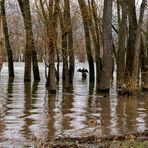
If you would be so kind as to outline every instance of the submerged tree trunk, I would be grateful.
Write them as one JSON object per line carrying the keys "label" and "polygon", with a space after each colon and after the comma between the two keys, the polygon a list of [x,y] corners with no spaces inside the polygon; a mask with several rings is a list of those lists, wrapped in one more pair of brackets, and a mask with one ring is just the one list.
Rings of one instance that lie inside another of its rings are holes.
{"label": "submerged tree trunk", "polygon": [[[56,0],[54,5],[52,1],[49,2],[49,25],[50,27],[48,29],[49,36],[47,37],[49,37],[48,46],[49,62],[49,67],[48,76],[47,80],[46,85],[52,93],[55,93],[56,91],[56,78],[55,61],[55,51],[57,47],[56,48],[57,44],[56,42],[57,40],[57,22],[59,11],[59,0]],[[54,13],[53,11],[54,9]]]}
{"label": "submerged tree trunk", "polygon": [[31,79],[31,56],[32,58],[33,68],[33,72],[34,80],[40,80],[39,70],[38,66],[37,57],[37,53],[35,49],[33,37],[32,27],[31,16],[30,9],[30,5],[29,0],[24,0],[26,1],[20,0],[18,0],[20,8],[21,8],[21,11],[23,15],[24,22],[26,34],[26,43],[25,60],[25,70],[24,81],[30,81]]}
{"label": "submerged tree trunk", "polygon": [[95,81],[94,68],[94,62],[91,49],[90,38],[89,22],[89,16],[86,4],[84,0],[78,0],[82,16],[84,27],[85,38],[86,48],[87,55],[89,67],[89,78],[90,82],[94,82]]}
{"label": "submerged tree trunk", "polygon": [[100,81],[101,66],[101,62],[100,51],[100,42],[99,31],[99,27],[98,18],[96,5],[94,1],[91,1],[92,11],[93,19],[92,20],[92,24],[93,22],[93,21],[94,18],[94,27],[91,29],[95,30],[90,32],[95,35],[92,35],[94,39],[94,36],[96,36],[96,41],[94,41],[95,43],[94,42],[95,46],[95,53],[96,67],[96,80],[98,84]]}
{"label": "submerged tree trunk", "polygon": [[68,45],[69,59],[69,82],[72,83],[73,81],[74,74],[75,64],[74,56],[73,43],[73,37],[72,24],[71,19],[70,8],[70,4],[69,0],[65,0],[67,7],[66,5],[67,9],[67,21],[69,22],[68,25],[68,30],[67,34],[68,40]]}
{"label": "submerged tree trunk", "polygon": [[122,12],[122,16],[121,20],[119,24],[119,29],[118,44],[117,59],[116,58],[117,66],[117,83],[118,87],[122,87],[123,82],[124,84],[125,68],[126,65],[125,60],[126,59],[125,56],[126,48],[127,32],[127,0],[122,0],[121,2]]}
{"label": "submerged tree trunk", "polygon": [[5,44],[7,52],[8,58],[8,64],[9,78],[14,78],[15,77],[14,72],[13,57],[12,49],[11,49],[9,40],[8,27],[6,18],[5,5],[5,0],[1,0],[1,5],[3,20],[2,18],[3,22],[3,24],[5,39]]}
{"label": "submerged tree trunk", "polygon": [[2,50],[3,51],[2,38],[3,31],[1,30],[3,30],[2,27],[2,20],[1,9],[1,5],[0,8],[0,73],[2,68],[3,62],[3,56],[2,52],[3,54]]}
{"label": "submerged tree trunk", "polygon": [[136,39],[134,47],[135,49],[134,59],[133,70],[132,74],[133,82],[133,88],[131,89],[136,90],[138,90],[138,84],[139,68],[139,63],[140,59],[139,61],[140,55],[140,48],[141,36],[141,32],[143,23],[144,13],[147,1],[148,0],[143,0],[141,6],[139,20],[136,33]]}
{"label": "submerged tree trunk", "polygon": [[59,49],[56,48],[57,61],[57,74],[56,75],[58,76],[56,76],[58,83],[60,79],[60,68],[59,70],[60,66],[60,60]]}
{"label": "submerged tree trunk", "polygon": [[126,66],[125,77],[128,83],[131,80],[129,80],[130,78],[128,77],[131,77],[133,69],[133,59],[135,51],[134,46],[136,39],[136,34],[137,24],[136,11],[135,4],[135,0],[131,0],[129,1],[130,0],[127,1],[128,7],[128,17],[129,27],[128,31],[129,30],[128,34],[130,35],[128,35],[127,48],[126,64]]}
{"label": "submerged tree trunk", "polygon": [[142,80],[142,86],[141,86],[143,90],[148,90],[148,24],[147,26],[147,30],[146,41],[145,50],[146,50],[145,55],[145,59],[144,63],[145,61],[144,65],[141,75],[141,80],[142,78],[141,82]]}
{"label": "submerged tree trunk", "polygon": [[110,88],[111,78],[112,80],[113,63],[113,54],[112,37],[112,24],[111,26],[112,22],[112,0],[104,0],[104,4],[103,17],[103,64],[103,68],[101,72],[100,86],[100,90],[105,91],[107,91],[108,92]]}
{"label": "submerged tree trunk", "polygon": [[67,31],[68,23],[69,21],[67,16],[68,12],[67,13],[68,9],[67,4],[67,0],[64,0],[64,9],[63,18],[62,16],[62,12],[60,15],[61,33],[62,33],[62,49],[63,65],[63,77],[62,75],[63,81],[63,86],[64,88],[68,88],[69,86],[69,74],[68,59],[68,29]]}

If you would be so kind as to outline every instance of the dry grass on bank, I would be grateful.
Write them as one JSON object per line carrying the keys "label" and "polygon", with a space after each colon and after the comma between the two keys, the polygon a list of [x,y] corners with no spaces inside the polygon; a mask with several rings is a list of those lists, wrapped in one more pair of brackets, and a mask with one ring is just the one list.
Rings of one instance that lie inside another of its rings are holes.
{"label": "dry grass on bank", "polygon": [[34,142],[35,147],[40,148],[93,148],[91,147],[96,148],[148,148],[148,130],[144,130],[146,131],[139,133],[129,134],[117,136],[114,135],[113,137],[112,135],[105,137],[101,137],[93,136],[77,138],[73,138],[69,137],[53,139],[52,140],[44,139],[36,139]]}

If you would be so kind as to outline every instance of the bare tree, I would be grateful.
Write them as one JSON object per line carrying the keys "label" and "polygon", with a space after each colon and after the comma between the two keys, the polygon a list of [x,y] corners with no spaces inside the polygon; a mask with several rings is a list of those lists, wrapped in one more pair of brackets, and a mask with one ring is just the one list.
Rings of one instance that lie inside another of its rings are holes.
{"label": "bare tree", "polygon": [[101,72],[100,83],[100,90],[105,91],[109,91],[110,87],[110,83],[112,78],[113,64],[113,54],[112,37],[112,0],[104,0],[104,4],[103,17],[103,64],[103,68]]}
{"label": "bare tree", "polygon": [[66,0],[67,6],[67,19],[69,20],[68,29],[68,35],[67,33],[68,37],[68,46],[69,60],[69,82],[72,83],[73,81],[74,74],[75,64],[74,55],[73,40],[73,33],[72,26],[71,15],[70,11],[71,13],[70,4],[69,0]]}
{"label": "bare tree", "polygon": [[78,0],[82,16],[84,28],[85,38],[86,49],[87,55],[89,66],[89,74],[90,72],[89,78],[91,82],[94,82],[95,81],[94,70],[94,62],[91,49],[91,42],[90,44],[91,38],[90,34],[89,21],[90,17],[89,16],[88,9],[84,0]]}
{"label": "bare tree", "polygon": [[[119,23],[119,29],[118,40],[118,44],[117,59],[116,58],[117,62],[117,83],[118,87],[122,87],[121,86],[124,82],[125,72],[126,64],[125,66],[126,62],[125,64],[126,57],[125,59],[126,55],[126,49],[127,33],[127,0],[122,0],[120,4],[121,4],[121,8],[122,14],[120,21],[121,20]],[[119,1],[118,2],[119,4]]]}
{"label": "bare tree", "polygon": [[64,0],[64,10],[63,14],[61,10],[60,17],[61,32],[62,36],[62,49],[63,65],[63,74],[62,72],[63,83],[65,88],[69,88],[69,69],[68,54],[68,31],[67,29],[68,25],[67,23],[69,22],[68,15],[68,4],[66,0]]}
{"label": "bare tree", "polygon": [[36,1],[38,0],[35,0],[35,3],[37,10],[38,13],[42,19],[43,22],[46,30],[46,38],[48,50],[48,64],[49,62],[48,69],[48,75],[46,84],[46,88],[47,86],[51,92],[55,93],[56,91],[56,78],[55,61],[55,53],[57,46],[57,26],[59,10],[59,0],[57,0],[54,2],[51,0],[47,2],[46,0],[45,4],[42,0]]}
{"label": "bare tree", "polygon": [[127,77],[130,77],[132,75],[133,67],[133,56],[135,51],[134,46],[136,40],[136,36],[137,22],[136,9],[135,4],[135,0],[129,0],[131,1],[127,1],[128,7],[128,21],[129,25],[128,26],[128,36],[127,47],[126,62],[126,69],[125,73],[126,79],[129,83],[129,79],[131,79]]}
{"label": "bare tree", "polygon": [[148,22],[145,23],[147,23],[146,30],[146,36],[145,45],[144,49],[145,47],[144,58],[144,62],[143,69],[141,74],[142,80],[142,89],[147,90],[148,90]]}
{"label": "bare tree", "polygon": [[90,12],[93,14],[91,15],[90,13],[91,21],[90,28],[92,36],[94,42],[95,52],[96,68],[96,78],[97,82],[100,82],[101,64],[100,49],[100,37],[99,26],[100,28],[98,17],[97,8],[96,4],[94,0],[91,0],[91,10],[89,10],[93,12]]}
{"label": "bare tree", "polygon": [[23,14],[24,23],[26,34],[26,43],[25,60],[25,70],[24,81],[30,81],[31,79],[31,60],[32,58],[33,67],[33,71],[34,79],[36,80],[40,80],[39,70],[37,60],[37,51],[36,53],[34,42],[32,28],[32,24],[31,20],[30,5],[29,0],[18,0],[20,8],[21,8],[22,16]]}
{"label": "bare tree", "polygon": [[0,6],[0,73],[2,68],[3,62],[3,55],[2,53],[3,49],[2,42],[2,38],[3,34],[2,36],[3,32],[2,29],[3,31],[2,26],[2,19],[1,8],[1,4]]}
{"label": "bare tree", "polygon": [[14,78],[15,77],[14,72],[13,57],[12,49],[11,48],[9,39],[8,26],[6,18],[5,2],[5,1],[6,0],[1,0],[1,5],[3,20],[2,18],[4,31],[5,39],[5,44],[7,52],[8,58],[8,64],[9,78]]}
{"label": "bare tree", "polygon": [[140,45],[141,39],[141,32],[143,23],[144,13],[147,2],[147,0],[143,0],[141,6],[139,18],[139,20],[136,32],[136,40],[134,46],[135,50],[134,57],[133,69],[132,76],[133,82],[132,86],[133,85],[132,89],[135,91],[136,90],[138,90],[138,82],[139,68],[140,50],[141,52],[140,47],[141,43]]}

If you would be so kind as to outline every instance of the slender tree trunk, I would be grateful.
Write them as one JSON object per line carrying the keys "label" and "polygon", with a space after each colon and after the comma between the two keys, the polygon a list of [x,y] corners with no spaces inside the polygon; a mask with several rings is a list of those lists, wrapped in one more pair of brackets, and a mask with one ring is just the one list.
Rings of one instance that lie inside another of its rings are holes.
{"label": "slender tree trunk", "polygon": [[60,23],[61,27],[62,39],[62,49],[63,65],[63,74],[62,72],[63,86],[65,88],[69,88],[69,74],[68,59],[68,30],[67,30],[69,19],[68,21],[67,14],[67,10],[68,12],[67,6],[67,2],[68,1],[64,0],[64,11],[63,16],[61,11],[60,16]]}
{"label": "slender tree trunk", "polygon": [[30,81],[31,79],[31,58],[32,56],[33,72],[34,80],[40,80],[39,70],[38,66],[37,57],[37,53],[35,49],[33,37],[32,27],[31,16],[30,9],[30,5],[29,0],[18,0],[20,8],[21,8],[21,11],[23,15],[24,22],[26,33],[26,43],[25,60],[25,70],[24,81]]}
{"label": "slender tree trunk", "polygon": [[[59,0],[56,0],[54,5],[52,0],[51,2],[50,0],[49,5],[49,24],[50,28],[46,29],[49,31],[49,37],[48,35],[49,39],[48,45],[49,47],[48,46],[49,62],[49,67],[48,76],[47,80],[46,85],[52,93],[55,93],[56,91],[56,78],[55,61],[55,51],[57,47],[56,48],[57,44],[56,42],[57,40],[57,22],[59,11]],[[54,13],[53,11],[54,9]]]}
{"label": "slender tree trunk", "polygon": [[140,49],[140,65],[139,63],[140,68],[139,69],[141,68],[141,72],[144,72],[145,71],[145,67],[146,63],[147,53],[146,48],[144,44],[144,40],[142,36],[141,35],[141,40],[140,47],[141,51]]}
{"label": "slender tree trunk", "polygon": [[142,89],[147,90],[148,90],[148,23],[147,26],[147,31],[145,45],[145,55],[144,66],[141,74],[142,84]]}
{"label": "slender tree trunk", "polygon": [[9,40],[8,27],[6,18],[5,5],[5,0],[1,0],[1,5],[3,20],[3,24],[5,39],[5,44],[7,52],[8,58],[8,64],[9,78],[14,78],[15,77],[14,72],[13,57],[12,49],[11,49]]}
{"label": "slender tree trunk", "polygon": [[121,1],[122,13],[122,17],[119,25],[119,29],[118,44],[117,59],[116,58],[117,62],[117,83],[118,87],[122,87],[121,85],[124,83],[125,69],[126,64],[125,61],[126,43],[127,37],[127,0],[123,0]]}
{"label": "slender tree trunk", "polygon": [[136,39],[134,47],[135,49],[134,60],[133,69],[132,76],[133,82],[132,86],[133,85],[132,89],[134,90],[132,91],[138,90],[138,82],[139,70],[139,66],[140,50],[141,34],[142,27],[143,23],[144,13],[147,1],[148,0],[143,0],[141,6],[139,20],[136,33]]}
{"label": "slender tree trunk", "polygon": [[3,55],[2,51],[3,51],[2,38],[3,31],[1,30],[3,30],[2,27],[2,19],[1,8],[1,4],[0,7],[0,73],[2,68],[3,62]]}
{"label": "slender tree trunk", "polygon": [[[68,58],[67,43],[67,33],[64,33],[62,36],[62,47],[63,61],[63,77],[64,87],[68,88],[69,86],[69,78],[68,63]],[[63,27],[62,31],[64,29]]]}
{"label": "slender tree trunk", "polygon": [[57,57],[57,77],[56,75],[57,79],[58,83],[60,79],[60,70],[59,72],[60,68],[59,70],[60,66],[60,60],[59,49],[56,49],[57,53],[56,51]]}
{"label": "slender tree trunk", "polygon": [[75,64],[74,56],[73,43],[73,35],[72,26],[71,19],[70,8],[70,4],[69,0],[65,0],[65,2],[67,6],[66,5],[67,9],[67,21],[69,22],[67,35],[68,39],[68,45],[69,59],[69,82],[72,83],[73,81],[74,74]]}
{"label": "slender tree trunk", "polygon": [[33,72],[34,80],[40,81],[38,80],[40,80],[39,67],[38,66],[37,53],[34,45],[33,44],[34,47],[32,49],[32,60],[33,68]]}
{"label": "slender tree trunk", "polygon": [[[95,2],[93,0],[91,1],[92,11],[94,22],[94,28],[93,26],[94,30],[92,33],[94,32],[94,35],[91,36],[97,35],[96,36],[96,40],[94,44],[95,44],[95,53],[96,67],[96,78],[97,82],[100,82],[100,76],[101,68],[101,64],[100,49],[100,43],[99,30],[98,26],[99,27],[98,19],[97,15],[98,17],[97,12],[97,10]],[[93,20],[92,21],[93,23]]]}
{"label": "slender tree trunk", "polygon": [[89,18],[88,20],[89,17],[87,8],[86,4],[84,0],[78,0],[82,16],[84,27],[85,38],[86,48],[87,55],[89,66],[89,78],[90,82],[94,82],[95,81],[94,68],[94,62],[91,49],[90,38],[89,22]]}
{"label": "slender tree trunk", "polygon": [[135,0],[132,0],[128,1],[130,0],[126,1],[128,2],[128,17],[129,27],[128,31],[129,30],[128,34],[130,35],[128,35],[127,48],[126,64],[126,66],[125,77],[128,82],[129,80],[128,76],[129,78],[132,74],[133,68],[133,57],[135,52],[134,47],[135,42],[136,40],[136,36],[137,22],[136,13],[135,4]]}
{"label": "slender tree trunk", "polygon": [[112,37],[112,24],[111,26],[112,22],[112,0],[104,0],[104,4],[103,17],[103,68],[101,72],[100,86],[100,90],[105,91],[107,91],[108,92],[110,88],[111,78],[112,80],[113,63],[113,54]]}
{"label": "slender tree trunk", "polygon": [[[117,0],[117,9],[118,21],[118,27],[120,24],[120,19],[121,21],[120,14],[120,3],[123,3],[123,1]],[[122,13],[122,15],[123,15],[123,14]]]}

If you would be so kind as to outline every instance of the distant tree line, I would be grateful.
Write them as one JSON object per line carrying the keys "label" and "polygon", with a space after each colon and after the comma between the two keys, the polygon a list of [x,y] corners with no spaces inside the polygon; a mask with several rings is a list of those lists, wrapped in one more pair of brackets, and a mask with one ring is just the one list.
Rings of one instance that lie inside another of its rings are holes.
{"label": "distant tree line", "polygon": [[[9,78],[15,78],[14,69],[14,59],[22,58],[25,63],[24,81],[31,81],[31,69],[33,72],[34,80],[40,81],[40,74],[38,65],[38,61],[44,60],[47,69],[48,67],[46,87],[52,92],[56,92],[56,83],[59,79],[59,62],[62,61],[63,65],[62,76],[64,89],[68,89],[73,81],[76,59],[82,60],[86,57],[89,67],[89,81],[93,83],[96,82],[97,90],[102,91],[109,92],[114,71],[116,70],[116,75],[118,92],[122,95],[127,94],[134,94],[141,88],[147,90],[148,88],[148,19],[147,0],[142,0],[139,8],[135,0],[106,0],[102,1],[92,0],[79,0],[75,1],[67,0],[35,0],[31,1],[27,0],[14,0],[10,1],[6,0],[1,0],[1,12],[0,19],[1,37],[2,35],[2,29],[4,33],[5,49],[7,50],[2,50],[2,37],[0,39],[0,63],[2,63],[2,54],[4,59],[5,52],[7,55]],[[55,61],[58,63],[56,68],[55,65]]]}

